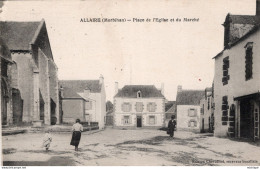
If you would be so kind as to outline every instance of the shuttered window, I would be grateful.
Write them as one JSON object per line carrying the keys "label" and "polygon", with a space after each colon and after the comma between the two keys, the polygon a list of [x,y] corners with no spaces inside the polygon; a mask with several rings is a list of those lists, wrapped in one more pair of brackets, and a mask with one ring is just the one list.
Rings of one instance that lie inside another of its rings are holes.
{"label": "shuttered window", "polygon": [[193,119],[191,119],[188,124],[188,127],[197,127],[197,121]]}
{"label": "shuttered window", "polygon": [[131,124],[131,120],[130,116],[123,116],[122,120],[122,124],[126,125],[127,124]]}
{"label": "shuttered window", "polygon": [[223,76],[222,81],[223,85],[229,84],[228,83],[229,78],[230,80],[229,70],[228,72],[229,68],[229,64],[230,66],[229,61],[229,56],[228,56],[224,58],[223,61]]}
{"label": "shuttered window", "polygon": [[148,103],[147,106],[147,110],[150,112],[155,112],[156,108],[156,103],[154,102],[150,102],[152,103]]}
{"label": "shuttered window", "polygon": [[228,101],[228,96],[223,96],[222,99],[222,116],[221,121],[222,119],[222,125],[227,125],[228,117],[228,108],[229,110]]}
{"label": "shuttered window", "polygon": [[126,102],[122,104],[122,108],[121,106],[123,112],[130,112],[131,111],[131,107],[132,107],[130,103],[126,103]]}
{"label": "shuttered window", "polygon": [[192,117],[196,117],[197,115],[197,109],[191,108],[188,110],[188,116]]}
{"label": "shuttered window", "polygon": [[144,108],[142,107],[144,106],[142,102],[136,102],[136,111],[138,112],[142,112]]}
{"label": "shuttered window", "polygon": [[252,78],[253,72],[252,73],[253,65],[253,57],[252,46],[248,46],[250,47],[247,47],[246,51],[246,55],[245,60],[246,58],[245,65],[245,76],[246,80],[250,80]]}
{"label": "shuttered window", "polygon": [[149,124],[152,125],[156,124],[156,117],[154,116],[149,116]]}

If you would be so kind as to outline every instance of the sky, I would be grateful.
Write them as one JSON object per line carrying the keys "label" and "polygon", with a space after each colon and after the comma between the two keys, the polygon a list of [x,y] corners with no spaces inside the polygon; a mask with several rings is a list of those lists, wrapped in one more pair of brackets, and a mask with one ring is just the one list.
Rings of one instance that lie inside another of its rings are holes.
{"label": "sky", "polygon": [[[107,100],[113,101],[114,91],[114,83],[118,81],[120,89],[125,85],[154,85],[158,88],[164,83],[165,96],[167,100],[176,100],[177,86],[181,84],[183,89],[199,89],[203,90],[207,87],[211,87],[214,77],[214,61],[212,58],[223,49],[223,40],[224,36],[222,24],[227,14],[255,15],[255,0],[171,0],[163,0],[159,1],[155,0],[123,0],[119,1],[115,0],[88,0],[84,1],[70,0],[64,1],[60,0],[52,1],[30,1],[5,1],[0,14],[0,20],[13,21],[36,21],[45,20],[52,50],[54,60],[58,68],[58,77],[62,80],[85,80],[98,79],[101,73],[103,75],[106,89]],[[115,22],[104,23],[80,22],[81,18],[123,18],[130,19],[137,18],[141,19],[152,18],[181,18],[182,22],[170,22],[165,23],[151,22],[139,23],[141,22],[129,22],[125,23]],[[199,18],[199,22],[184,22],[182,18]]]}

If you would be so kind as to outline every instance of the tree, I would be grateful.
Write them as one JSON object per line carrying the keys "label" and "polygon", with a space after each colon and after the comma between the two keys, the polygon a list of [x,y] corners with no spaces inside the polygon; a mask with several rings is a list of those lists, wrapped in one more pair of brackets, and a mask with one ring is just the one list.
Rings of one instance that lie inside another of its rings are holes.
{"label": "tree", "polygon": [[107,101],[106,104],[106,112],[108,113],[112,113],[113,111],[113,105],[111,101]]}

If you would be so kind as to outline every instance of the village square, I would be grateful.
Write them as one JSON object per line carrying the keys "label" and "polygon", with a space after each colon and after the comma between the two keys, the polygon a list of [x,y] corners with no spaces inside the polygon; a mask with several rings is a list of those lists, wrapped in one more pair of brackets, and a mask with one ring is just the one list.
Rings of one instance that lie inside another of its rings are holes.
{"label": "village square", "polygon": [[[234,15],[227,12],[223,25],[223,49],[211,57],[214,64],[214,76],[208,85],[200,89],[188,89],[182,83],[169,87],[176,92],[176,97],[170,99],[166,97],[168,93],[165,82],[161,81],[156,85],[148,83],[132,83],[132,68],[129,74],[131,83],[113,81],[113,91],[107,91],[106,79],[110,78],[101,73],[94,79],[90,78],[82,79],[78,78],[65,79],[59,78],[55,55],[51,44],[48,23],[44,18],[38,21],[0,21],[1,92],[2,156],[2,165],[7,166],[166,166],[260,166],[259,125],[260,93],[259,94],[260,69],[257,65],[260,61],[260,0],[256,0],[256,10],[255,15]],[[108,97],[108,93],[112,93],[112,97]],[[118,70],[123,71],[124,67]]]}

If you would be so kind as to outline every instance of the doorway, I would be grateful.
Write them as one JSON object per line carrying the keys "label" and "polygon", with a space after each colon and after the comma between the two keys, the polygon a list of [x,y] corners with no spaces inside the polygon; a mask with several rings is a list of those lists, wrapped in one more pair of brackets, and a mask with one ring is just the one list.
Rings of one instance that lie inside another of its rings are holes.
{"label": "doorway", "polygon": [[240,103],[240,137],[244,138],[248,138],[253,139],[254,137],[254,118],[253,114],[254,110],[254,104],[252,100],[246,99],[247,100],[242,100]]}
{"label": "doorway", "polygon": [[142,116],[137,116],[137,127],[142,127]]}
{"label": "doorway", "polygon": [[204,132],[204,118],[202,118],[202,125],[201,132]]}

